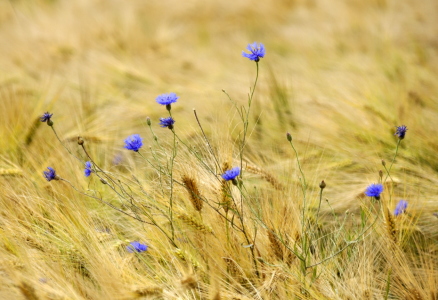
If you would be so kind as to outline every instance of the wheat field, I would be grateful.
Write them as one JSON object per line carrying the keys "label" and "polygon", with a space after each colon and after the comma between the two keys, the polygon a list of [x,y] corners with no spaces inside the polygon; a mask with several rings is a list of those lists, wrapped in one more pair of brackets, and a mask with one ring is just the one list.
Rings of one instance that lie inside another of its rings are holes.
{"label": "wheat field", "polygon": [[[438,2],[433,0],[334,0],[210,1],[142,0],[0,0],[0,299],[212,299],[438,299]],[[257,63],[241,55],[249,43],[263,43],[267,53]],[[126,150],[125,139],[138,133],[143,140],[141,149]],[[164,107],[155,101],[156,97],[173,92],[179,97],[176,103]],[[382,186],[383,192],[376,196],[367,196],[371,184]],[[160,118],[173,117],[174,126],[160,127]],[[407,200],[407,209],[395,210],[400,200]],[[406,136],[395,133],[403,124],[407,127]],[[45,123],[40,120],[45,112],[52,114]],[[47,166],[56,170],[56,175],[48,173]],[[231,177],[230,169],[241,173]]]}

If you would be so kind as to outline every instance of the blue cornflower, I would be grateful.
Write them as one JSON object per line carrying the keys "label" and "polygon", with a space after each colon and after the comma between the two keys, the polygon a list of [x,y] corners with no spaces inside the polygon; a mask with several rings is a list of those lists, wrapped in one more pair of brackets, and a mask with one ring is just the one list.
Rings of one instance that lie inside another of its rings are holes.
{"label": "blue cornflower", "polygon": [[88,161],[85,163],[85,167],[84,171],[85,177],[89,177],[93,171],[92,169],[92,165],[90,161]]}
{"label": "blue cornflower", "polygon": [[249,53],[249,54],[242,51],[242,56],[254,61],[257,62],[261,59],[259,58],[263,58],[265,54],[265,49],[263,44],[261,43],[257,44],[255,41],[253,44],[249,44],[246,49],[252,53]]}
{"label": "blue cornflower", "polygon": [[50,117],[51,118],[53,114],[48,113],[50,112],[45,112],[41,117],[40,119],[42,123],[43,122],[50,121]]}
{"label": "blue cornflower", "polygon": [[376,198],[378,200],[380,199],[380,195],[383,191],[383,185],[381,184],[372,184],[368,186],[365,192],[366,197],[367,196]]}
{"label": "blue cornflower", "polygon": [[179,97],[174,93],[170,93],[168,94],[162,94],[156,97],[156,102],[162,105],[169,105],[176,102]]}
{"label": "blue cornflower", "polygon": [[166,127],[170,129],[173,129],[173,125],[175,122],[175,120],[171,117],[167,117],[169,118],[160,118],[160,124],[162,128]]}
{"label": "blue cornflower", "polygon": [[147,251],[148,247],[147,245],[143,244],[139,243],[141,242],[133,241],[135,242],[132,242],[126,247],[127,251],[131,253],[136,252],[140,253],[141,252]]}
{"label": "blue cornflower", "polygon": [[57,175],[55,170],[53,168],[49,167],[47,167],[48,171],[43,171],[44,177],[45,177],[47,181],[56,180],[58,180],[59,179]]}
{"label": "blue cornflower", "polygon": [[132,150],[136,152],[141,148],[143,144],[142,141],[143,140],[140,136],[139,134],[134,134],[125,139],[125,144],[127,144],[123,147],[129,150]]}
{"label": "blue cornflower", "polygon": [[397,135],[401,141],[402,138],[403,140],[404,138],[407,130],[408,130],[406,126],[404,125],[400,125],[402,126],[396,126],[396,131],[394,135]]}
{"label": "blue cornflower", "polygon": [[40,118],[41,122],[47,122],[48,127],[49,126],[53,126],[53,120],[52,122],[51,118],[53,114],[48,113],[50,112],[45,112]]}
{"label": "blue cornflower", "polygon": [[225,173],[221,175],[222,178],[227,181],[231,180],[235,180],[235,179],[240,173],[240,169],[239,167],[235,167],[230,170],[225,171]]}
{"label": "blue cornflower", "polygon": [[395,210],[394,211],[394,215],[397,216],[405,212],[407,208],[408,204],[408,202],[404,200],[400,200],[396,206]]}

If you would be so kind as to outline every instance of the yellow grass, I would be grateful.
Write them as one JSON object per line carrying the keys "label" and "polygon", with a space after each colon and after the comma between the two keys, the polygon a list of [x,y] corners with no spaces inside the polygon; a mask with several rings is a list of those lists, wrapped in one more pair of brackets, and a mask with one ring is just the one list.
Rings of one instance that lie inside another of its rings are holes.
{"label": "yellow grass", "polygon": [[[438,299],[438,217],[438,146],[438,1],[354,0],[192,1],[0,0],[0,260],[0,299],[426,299]],[[238,110],[246,106],[256,74],[256,64],[240,54],[253,41],[264,43],[267,53],[259,62],[259,76],[250,111],[243,155],[239,153],[245,130]],[[409,130],[401,143],[380,203],[364,196],[365,187],[378,181],[383,159],[390,166],[397,143],[394,127],[405,123]],[[159,119],[169,113],[154,101],[157,95],[174,91],[180,98],[172,107],[177,141],[169,129],[158,127]],[[242,167],[242,176],[236,186],[221,179],[223,165]],[[125,137],[139,133],[145,142],[140,154],[122,148]],[[83,177],[84,162],[90,160],[76,141],[79,135],[85,140],[84,146],[96,166],[90,178]],[[125,247],[134,240],[150,246],[146,252],[129,253]],[[391,214],[400,198],[409,201],[407,213],[396,217]],[[50,165],[63,180],[46,181],[41,173]],[[38,119],[45,111],[53,112],[54,131]],[[290,132],[305,179],[305,185],[286,132]],[[321,195],[319,185],[323,179],[328,184]],[[151,118],[153,134],[146,122],[146,116]],[[192,109],[197,113],[202,130],[198,124]]]}

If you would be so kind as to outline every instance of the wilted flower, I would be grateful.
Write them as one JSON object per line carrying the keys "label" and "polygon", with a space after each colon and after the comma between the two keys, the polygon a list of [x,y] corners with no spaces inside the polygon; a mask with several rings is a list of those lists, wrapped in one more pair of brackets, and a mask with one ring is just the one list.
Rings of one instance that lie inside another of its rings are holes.
{"label": "wilted flower", "polygon": [[144,244],[139,243],[141,242],[133,241],[135,242],[131,242],[126,248],[128,252],[132,253],[134,252],[138,252],[138,253],[146,251],[148,248],[148,246]]}
{"label": "wilted flower", "polygon": [[170,93],[168,94],[164,94],[157,96],[156,101],[158,103],[162,105],[165,105],[167,110],[170,111],[171,109],[171,104],[177,102],[177,100],[179,97],[174,93]]}
{"label": "wilted flower", "polygon": [[395,210],[394,211],[394,215],[397,216],[405,212],[407,208],[408,204],[407,201],[403,200],[400,200],[396,206]]}
{"label": "wilted flower", "polygon": [[168,117],[166,118],[160,118],[160,124],[162,128],[166,127],[170,129],[173,129],[173,125],[175,122],[175,121],[172,117]]}
{"label": "wilted flower", "polygon": [[367,196],[376,198],[378,200],[380,199],[380,195],[383,191],[383,185],[381,184],[372,184],[368,186],[365,192],[366,197]]}
{"label": "wilted flower", "polygon": [[47,181],[56,180],[58,179],[58,177],[55,170],[53,168],[49,167],[47,167],[48,171],[43,171],[44,177],[45,177]]}
{"label": "wilted flower", "polygon": [[396,135],[400,138],[398,139],[404,139],[407,129],[408,130],[406,126],[404,125],[400,125],[402,126],[396,126],[396,131],[394,135]]}
{"label": "wilted flower", "polygon": [[129,150],[132,150],[136,152],[141,148],[143,144],[142,141],[143,140],[140,136],[139,134],[134,134],[125,139],[125,144],[127,144],[123,147]]}
{"label": "wilted flower", "polygon": [[93,171],[92,169],[92,165],[90,161],[87,161],[85,164],[85,166],[84,173],[86,177],[89,177]]}
{"label": "wilted flower", "polygon": [[240,174],[240,169],[239,167],[235,167],[230,170],[225,171],[225,173],[220,176],[226,181],[233,180]]}
{"label": "wilted flower", "polygon": [[253,44],[249,44],[246,49],[252,53],[249,53],[249,54],[242,51],[242,56],[254,61],[257,62],[261,59],[259,58],[263,58],[265,54],[265,49],[263,44],[261,43],[257,44],[255,41]]}

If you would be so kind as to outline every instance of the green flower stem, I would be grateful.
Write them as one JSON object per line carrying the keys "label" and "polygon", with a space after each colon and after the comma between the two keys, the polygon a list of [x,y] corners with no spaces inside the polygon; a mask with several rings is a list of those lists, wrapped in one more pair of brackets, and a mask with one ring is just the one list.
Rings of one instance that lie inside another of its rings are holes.
{"label": "green flower stem", "polygon": [[66,146],[61,140],[55,130],[53,125],[51,126],[50,126],[56,137],[63,147],[67,150],[69,154],[76,158],[76,159],[82,163],[83,163],[82,159],[81,159],[72,153],[69,148],[66,147]]}
{"label": "green flower stem", "polygon": [[317,212],[316,217],[316,223],[318,220],[319,214],[322,200],[323,188],[320,188],[319,203]]}
{"label": "green flower stem", "polygon": [[[353,240],[349,241],[345,241],[346,245],[342,248],[333,254],[329,256],[314,264],[306,266],[307,270],[321,264],[333,258],[341,253],[349,247],[354,244],[358,243],[368,230],[374,227],[375,224],[379,218],[379,213],[377,213],[375,218],[371,225],[364,230]],[[380,207],[382,211],[382,202],[380,206]]]}
{"label": "green flower stem", "polygon": [[306,193],[307,185],[304,174],[302,170],[301,164],[299,158],[298,153],[292,142],[292,140],[288,142],[290,143],[290,144],[295,153],[298,166],[301,174],[301,178],[300,180],[302,188],[303,197],[303,201],[302,220],[302,233],[304,237],[304,227],[305,229],[304,223],[305,219],[306,203]]}
{"label": "green flower stem", "polygon": [[390,172],[393,165],[395,161],[396,157],[398,153],[398,150],[402,140],[400,139],[399,139],[397,144],[394,156],[390,165],[389,169],[386,169],[386,166],[385,169],[387,171],[387,175],[384,181],[385,183],[387,179],[389,176],[390,178]]}
{"label": "green flower stem", "polygon": [[[174,182],[173,177],[173,171],[174,161],[176,157],[177,153],[176,144],[176,134],[173,128],[172,130],[173,136],[173,140],[172,155],[170,161],[169,176],[170,174],[170,191],[169,208],[170,220],[172,236],[172,239],[174,239],[175,233],[174,225],[173,220],[173,186]],[[169,113],[170,115],[170,110]]]}

